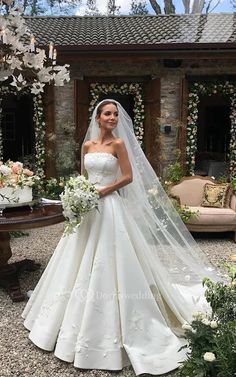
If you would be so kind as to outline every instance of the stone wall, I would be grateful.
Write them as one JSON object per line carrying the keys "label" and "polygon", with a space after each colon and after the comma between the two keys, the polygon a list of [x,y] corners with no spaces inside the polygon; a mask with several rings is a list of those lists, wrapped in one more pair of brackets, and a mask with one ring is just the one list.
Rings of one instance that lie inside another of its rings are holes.
{"label": "stone wall", "polygon": [[[162,160],[162,169],[164,170],[166,166],[168,166],[175,161],[176,157],[177,139],[179,123],[180,115],[180,86],[181,78],[178,74],[170,72],[166,72],[161,79],[161,132]],[[168,133],[164,133],[164,126],[167,125],[171,127],[171,131]]]}
{"label": "stone wall", "polygon": [[[55,105],[57,156],[57,169],[58,175],[73,171],[76,146],[74,140],[75,123],[74,110],[74,80],[92,77],[101,78],[101,82],[105,79],[116,80],[120,77],[123,83],[123,77],[136,78],[138,77],[161,78],[161,116],[159,124],[160,130],[160,138],[162,166],[164,168],[175,161],[176,157],[177,139],[180,122],[181,100],[181,84],[184,77],[196,77],[196,80],[207,76],[226,77],[226,75],[236,75],[236,62],[231,60],[193,60],[184,60],[179,68],[168,68],[164,67],[162,62],[157,60],[146,60],[131,57],[123,60],[112,60],[108,59],[104,60],[87,60],[76,62],[69,62],[71,67],[71,81],[63,87],[56,88],[55,93],[55,97],[56,101]],[[164,125],[171,125],[171,132],[167,134],[164,131]],[[83,93],[77,94],[83,96]]]}
{"label": "stone wall", "polygon": [[75,139],[75,131],[74,108],[74,83],[72,79],[69,83],[62,87],[55,87],[55,119],[56,151],[55,159],[56,163],[56,170],[58,174],[62,176],[70,174],[75,170],[75,154],[76,150]]}

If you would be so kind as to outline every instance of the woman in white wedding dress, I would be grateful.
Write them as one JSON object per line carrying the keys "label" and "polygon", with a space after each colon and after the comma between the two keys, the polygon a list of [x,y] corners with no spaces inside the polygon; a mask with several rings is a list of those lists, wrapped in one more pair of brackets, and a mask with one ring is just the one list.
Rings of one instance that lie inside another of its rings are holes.
{"label": "woman in white wedding dress", "polygon": [[186,343],[181,336],[181,327],[184,322],[191,321],[192,312],[207,309],[201,282],[206,275],[214,279],[218,277],[207,264],[202,253],[175,211],[135,138],[131,119],[118,102],[111,100],[104,100],[95,108],[83,147],[83,162],[90,181],[96,184],[100,193],[99,210],[94,210],[87,214],[76,232],[62,237],[50,261],[27,304],[23,313],[25,327],[30,331],[29,338],[40,348],[54,352],[57,357],[65,361],[74,363],[75,367],[89,369],[119,370],[128,365],[132,365],[136,374],[148,373],[158,375],[166,373],[178,367],[180,361],[185,360],[185,351],[179,352],[180,347]]}

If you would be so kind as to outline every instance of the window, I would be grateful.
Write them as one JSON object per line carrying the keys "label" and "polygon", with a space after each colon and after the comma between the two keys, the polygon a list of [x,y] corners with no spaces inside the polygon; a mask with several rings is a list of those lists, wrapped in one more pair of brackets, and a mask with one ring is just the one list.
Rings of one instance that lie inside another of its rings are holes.
{"label": "window", "polygon": [[4,111],[2,121],[2,127],[3,139],[7,141],[15,141],[16,137],[16,121],[15,112],[13,111]]}

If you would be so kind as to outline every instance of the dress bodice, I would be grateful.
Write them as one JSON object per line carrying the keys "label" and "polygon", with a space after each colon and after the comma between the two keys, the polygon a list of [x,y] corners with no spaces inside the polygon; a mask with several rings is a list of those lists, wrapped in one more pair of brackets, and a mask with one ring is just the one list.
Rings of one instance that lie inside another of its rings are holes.
{"label": "dress bodice", "polygon": [[85,154],[84,159],[84,165],[87,172],[88,176],[90,182],[96,184],[97,187],[101,187],[112,183],[116,180],[119,168],[118,159],[110,153],[102,152],[94,152]]}

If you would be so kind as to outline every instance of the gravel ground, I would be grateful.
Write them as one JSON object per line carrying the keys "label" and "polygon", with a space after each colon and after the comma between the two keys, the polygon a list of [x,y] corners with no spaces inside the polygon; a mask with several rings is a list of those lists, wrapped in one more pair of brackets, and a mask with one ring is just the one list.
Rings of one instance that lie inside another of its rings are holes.
{"label": "gravel ground", "polygon": [[[103,377],[107,376],[112,377],[134,377],[135,375],[132,368],[126,368],[119,372],[113,372],[75,369],[72,365],[61,361],[54,356],[53,353],[45,352],[34,346],[28,339],[28,332],[23,326],[23,319],[20,317],[26,302],[12,303],[4,291],[0,288],[0,298],[1,302],[0,313],[0,377],[16,376],[27,377],[31,376],[40,377],[55,377],[59,376],[64,377],[94,377],[98,376]],[[34,288],[54,249],[62,233],[63,227],[63,223],[45,228],[30,230],[29,235],[17,239],[13,239],[11,243],[13,254],[11,261],[16,261],[25,258],[33,259],[37,262],[41,263],[41,269],[34,272],[25,272],[21,277],[21,287],[24,292]],[[199,234],[195,236],[198,243],[209,258],[216,266],[222,266],[224,262],[228,260],[229,256],[236,253],[236,245],[232,240],[232,234]],[[170,375],[174,377],[174,372]]]}

